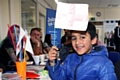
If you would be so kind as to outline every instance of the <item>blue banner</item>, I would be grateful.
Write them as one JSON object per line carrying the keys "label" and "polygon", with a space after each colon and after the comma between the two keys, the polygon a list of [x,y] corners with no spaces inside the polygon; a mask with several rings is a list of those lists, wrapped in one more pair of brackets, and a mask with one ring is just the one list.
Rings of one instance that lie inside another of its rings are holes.
{"label": "blue banner", "polygon": [[46,34],[51,34],[52,38],[52,44],[58,47],[59,49],[61,45],[61,29],[55,28],[54,29],[55,18],[56,14],[56,10],[48,9],[47,7],[46,12]]}

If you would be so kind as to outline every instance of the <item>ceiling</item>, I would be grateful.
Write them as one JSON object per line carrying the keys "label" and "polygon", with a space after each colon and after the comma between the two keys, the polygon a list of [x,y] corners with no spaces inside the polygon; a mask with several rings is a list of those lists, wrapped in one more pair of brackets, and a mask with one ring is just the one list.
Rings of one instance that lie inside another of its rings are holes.
{"label": "ceiling", "polygon": [[21,7],[22,13],[27,12],[34,11],[35,9],[35,5],[36,5],[34,1],[32,0],[21,0]]}
{"label": "ceiling", "polygon": [[[58,0],[59,2],[74,3],[85,3],[89,4],[89,7],[92,8],[120,8],[120,0]],[[21,0],[22,6],[21,5],[22,9],[22,12],[27,11],[31,11],[35,10],[35,4],[36,6],[35,1],[37,2],[46,8],[56,9],[57,5],[55,1],[53,0]]]}
{"label": "ceiling", "polygon": [[[85,3],[89,4],[89,7],[92,8],[113,8],[114,6],[114,8],[118,7],[116,8],[120,7],[120,0],[58,0],[58,1],[70,3]],[[54,4],[56,4],[54,1],[55,0],[45,0],[54,8],[56,8],[57,4],[56,7]]]}

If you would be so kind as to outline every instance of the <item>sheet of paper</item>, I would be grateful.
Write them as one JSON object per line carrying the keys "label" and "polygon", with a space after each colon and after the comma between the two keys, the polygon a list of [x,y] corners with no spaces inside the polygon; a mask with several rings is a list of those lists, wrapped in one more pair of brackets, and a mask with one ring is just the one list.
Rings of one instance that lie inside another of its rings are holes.
{"label": "sheet of paper", "polygon": [[88,4],[77,4],[63,3],[58,3],[56,15],[55,24],[55,28],[67,29],[72,30],[76,30],[85,31],[87,29],[88,19]]}

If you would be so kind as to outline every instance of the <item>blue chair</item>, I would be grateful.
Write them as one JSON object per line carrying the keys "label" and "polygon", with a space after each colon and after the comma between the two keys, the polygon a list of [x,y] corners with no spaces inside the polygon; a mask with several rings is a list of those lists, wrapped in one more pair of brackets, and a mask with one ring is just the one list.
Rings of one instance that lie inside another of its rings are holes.
{"label": "blue chair", "polygon": [[111,51],[107,54],[109,55],[108,58],[113,62],[114,66],[116,62],[120,61],[120,53],[119,52]]}

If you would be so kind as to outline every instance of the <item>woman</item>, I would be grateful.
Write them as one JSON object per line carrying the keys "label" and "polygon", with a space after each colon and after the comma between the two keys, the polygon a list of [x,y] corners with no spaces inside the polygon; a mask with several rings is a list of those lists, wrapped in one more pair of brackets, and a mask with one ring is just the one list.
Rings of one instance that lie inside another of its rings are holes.
{"label": "woman", "polygon": [[16,27],[16,32],[20,31],[19,30],[19,26],[18,25],[13,25],[11,26],[10,27],[8,31],[8,33],[5,39],[1,42],[0,53],[0,62],[5,66],[5,70],[2,71],[15,70],[15,66],[11,66],[14,65],[16,64],[14,64],[17,59],[16,55],[15,54],[15,48],[16,42],[15,44],[16,40],[14,32],[14,26]]}
{"label": "woman", "polygon": [[[1,43],[0,46],[0,64],[1,62],[3,66],[4,64],[3,72],[7,71],[16,70],[15,63],[17,59],[17,57],[15,53],[16,51],[16,47],[17,41],[16,43],[17,39],[16,41],[16,35],[19,36],[19,25],[15,25],[17,24],[10,26],[6,37]],[[28,59],[28,56],[25,57]]]}
{"label": "woman", "polygon": [[51,42],[52,38],[50,34],[46,34],[45,36],[44,43],[44,49],[47,54],[52,46],[53,46]]}

